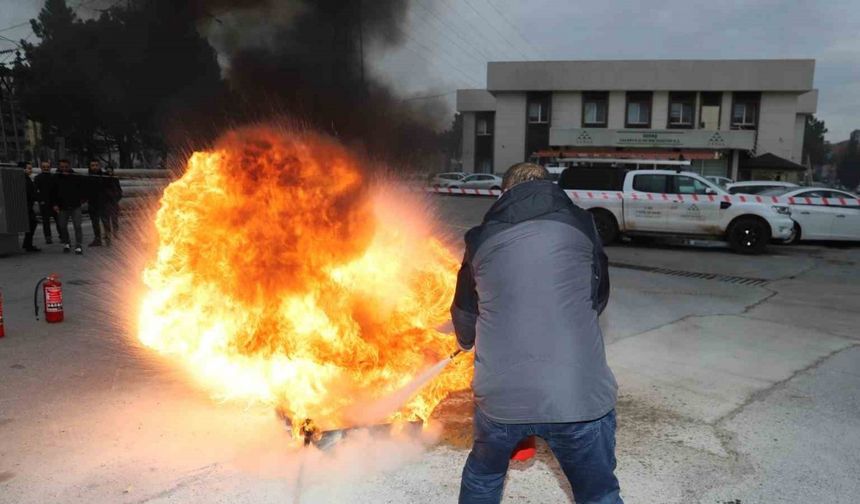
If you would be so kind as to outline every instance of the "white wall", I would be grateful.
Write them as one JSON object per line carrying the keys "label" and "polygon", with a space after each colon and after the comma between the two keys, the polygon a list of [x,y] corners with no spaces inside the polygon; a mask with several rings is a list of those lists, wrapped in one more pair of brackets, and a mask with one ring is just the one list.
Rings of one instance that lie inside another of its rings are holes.
{"label": "white wall", "polygon": [[496,98],[496,110],[494,148],[494,172],[503,173],[512,165],[525,160],[526,97],[524,92],[515,93],[497,93]]}
{"label": "white wall", "polygon": [[668,111],[669,93],[666,91],[654,91],[652,98],[651,123],[651,129],[666,129],[668,120]]}
{"label": "white wall", "polygon": [[476,114],[473,112],[462,112],[463,119],[462,158],[462,169],[466,172],[474,172],[475,154],[475,140]]}
{"label": "white wall", "polygon": [[622,91],[612,91],[609,93],[608,114],[608,123],[607,127],[610,129],[622,129],[625,127],[626,101],[626,92]]}
{"label": "white wall", "polygon": [[794,136],[794,144],[792,154],[792,160],[803,165],[802,153],[806,122],[806,114],[798,114],[796,118]]}
{"label": "white wall", "polygon": [[555,92],[552,96],[551,115],[552,127],[573,128],[580,128],[582,123],[582,98],[580,92]]}
{"label": "white wall", "polygon": [[791,160],[799,163],[799,159],[794,158],[794,151],[798,93],[782,93],[770,92],[761,94],[760,115],[758,125],[758,136],[756,154],[761,155],[768,152],[783,158]]}

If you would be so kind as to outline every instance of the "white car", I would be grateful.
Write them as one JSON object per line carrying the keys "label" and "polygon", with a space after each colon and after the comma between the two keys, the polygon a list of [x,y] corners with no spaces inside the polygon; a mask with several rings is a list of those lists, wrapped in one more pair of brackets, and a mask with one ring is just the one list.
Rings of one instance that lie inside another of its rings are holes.
{"label": "white car", "polygon": [[[483,174],[472,174],[465,177],[458,187],[462,188],[477,189],[500,190],[502,186],[503,178],[497,175],[481,173]],[[452,185],[451,187],[456,187]]]}
{"label": "white car", "polygon": [[775,181],[745,181],[728,184],[725,188],[730,194],[759,194],[764,191],[772,189],[782,188],[786,189],[799,187],[797,184],[789,182]]}
{"label": "white car", "polygon": [[462,172],[448,172],[446,173],[440,173],[434,176],[431,181],[429,186],[440,188],[459,187],[467,174]]}
{"label": "white car", "polygon": [[[774,189],[763,192],[760,196],[777,196],[781,198],[813,198],[808,202],[796,199],[794,204],[789,204],[792,219],[796,222],[796,231],[794,237],[787,243],[792,243],[802,240],[833,240],[860,241],[860,206],[855,202],[860,197],[849,192],[827,188],[817,188],[812,187],[793,189]],[[824,205],[822,198],[833,199],[837,200],[841,198],[855,201],[854,205],[849,206],[837,205]]]}
{"label": "white car", "polygon": [[725,189],[729,184],[733,184],[734,182],[733,180],[727,177],[717,176],[705,176],[706,179],[721,187]]}

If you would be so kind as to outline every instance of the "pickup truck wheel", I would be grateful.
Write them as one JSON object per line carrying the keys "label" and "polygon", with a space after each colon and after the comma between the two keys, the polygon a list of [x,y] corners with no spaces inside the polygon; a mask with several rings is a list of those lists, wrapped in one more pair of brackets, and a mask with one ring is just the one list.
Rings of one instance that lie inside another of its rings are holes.
{"label": "pickup truck wheel", "polygon": [[604,246],[609,245],[616,241],[618,237],[619,231],[618,225],[614,216],[609,212],[601,210],[597,210],[592,212],[596,227],[599,235]]}
{"label": "pickup truck wheel", "polygon": [[753,217],[740,217],[733,222],[730,226],[727,233],[727,241],[734,251],[743,254],[761,254],[766,248],[771,236],[771,232],[768,224],[760,219]]}

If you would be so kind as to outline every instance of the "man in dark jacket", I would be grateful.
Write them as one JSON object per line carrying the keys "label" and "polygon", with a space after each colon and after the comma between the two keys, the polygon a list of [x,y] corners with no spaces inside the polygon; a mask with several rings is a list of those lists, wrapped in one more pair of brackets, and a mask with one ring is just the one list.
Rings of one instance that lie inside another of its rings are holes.
{"label": "man in dark jacket", "polygon": [[29,228],[24,237],[23,249],[29,252],[39,252],[42,250],[33,245],[33,237],[37,224],[36,215],[34,210],[34,206],[37,201],[37,189],[31,177],[32,173],[32,162],[20,163],[24,169],[26,188],[26,199],[28,215],[28,220]]}
{"label": "man in dark jacket", "polygon": [[[105,206],[105,180],[98,161],[94,160],[89,162],[88,175],[86,186],[86,197],[88,201],[88,210],[92,225],[94,234],[94,239],[88,246],[93,247],[102,246],[102,237],[101,224],[104,218]],[[107,238],[109,241],[109,230],[105,229],[108,235]]]}
{"label": "man in dark jacket", "polygon": [[511,453],[522,439],[536,434],[547,441],[570,483],[577,503],[622,504],[614,468],[616,381],[606,362],[603,338],[597,319],[608,302],[609,284],[607,260],[590,213],[576,206],[550,179],[546,168],[524,162],[511,167],[503,179],[503,194],[487,213],[481,225],[466,233],[466,249],[451,310],[458,343],[462,350],[476,349],[473,388],[475,399],[474,444],[463,471],[459,503],[499,503]]}
{"label": "man in dark jacket", "polygon": [[81,205],[85,197],[83,183],[80,177],[74,174],[67,159],[59,160],[59,168],[55,178],[51,200],[55,211],[59,213],[58,221],[60,237],[64,245],[64,253],[71,252],[71,247],[67,221],[72,220],[75,234],[75,253],[79,255],[83,253],[82,244],[83,238]]}
{"label": "man in dark jacket", "polygon": [[53,192],[53,186],[54,182],[50,161],[41,161],[40,166],[41,172],[35,176],[34,182],[36,187],[44,237],[47,244],[53,243],[51,227],[50,226],[51,218],[53,218],[56,224],[57,233],[60,234],[59,223],[57,219],[57,215],[53,210],[53,205],[50,199]]}

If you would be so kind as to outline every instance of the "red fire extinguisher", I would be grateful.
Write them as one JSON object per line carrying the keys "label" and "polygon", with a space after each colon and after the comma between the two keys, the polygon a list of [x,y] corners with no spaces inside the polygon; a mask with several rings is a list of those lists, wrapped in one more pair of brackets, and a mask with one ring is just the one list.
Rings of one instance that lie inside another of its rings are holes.
{"label": "red fire extinguisher", "polygon": [[530,436],[520,441],[511,454],[511,460],[524,461],[531,459],[536,453],[536,444],[534,436]]}
{"label": "red fire extinguisher", "polygon": [[52,274],[44,278],[40,279],[36,286],[34,294],[34,305],[36,318],[38,321],[39,315],[38,297],[41,284],[44,303],[45,319],[48,323],[55,323],[62,322],[64,318],[62,291],[62,285],[57,274]]}
{"label": "red fire extinguisher", "polygon": [[0,338],[3,338],[5,336],[5,332],[3,316],[3,296],[1,291],[0,293]]}

